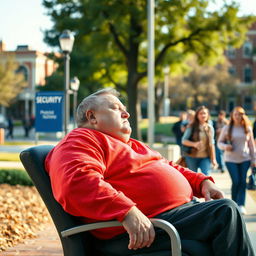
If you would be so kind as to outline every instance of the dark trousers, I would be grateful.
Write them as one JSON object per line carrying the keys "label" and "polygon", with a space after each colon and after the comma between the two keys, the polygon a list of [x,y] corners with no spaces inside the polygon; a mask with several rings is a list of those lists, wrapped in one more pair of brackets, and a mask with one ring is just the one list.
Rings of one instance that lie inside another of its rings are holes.
{"label": "dark trousers", "polygon": [[[228,199],[221,199],[202,203],[192,202],[163,213],[154,217],[166,220],[175,226],[182,240],[196,240],[208,243],[212,246],[213,255],[218,256],[255,256],[250,239],[249,238],[244,221],[238,210],[236,203]],[[135,251],[127,249],[129,238],[127,234],[123,234],[108,240],[97,240],[96,243],[97,248],[100,248],[102,255],[107,256],[141,255],[145,253],[156,252],[170,250],[170,241],[168,236],[164,231],[156,229],[156,238],[150,248],[143,248]],[[186,252],[182,255],[192,255]]]}

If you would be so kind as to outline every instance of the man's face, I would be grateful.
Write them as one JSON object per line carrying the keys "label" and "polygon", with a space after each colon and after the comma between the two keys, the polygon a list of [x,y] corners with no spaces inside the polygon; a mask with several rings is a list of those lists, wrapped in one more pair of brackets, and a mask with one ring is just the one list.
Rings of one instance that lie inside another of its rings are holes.
{"label": "man's face", "polygon": [[220,119],[221,120],[225,119],[225,114],[221,113],[218,115],[219,120]]}
{"label": "man's face", "polygon": [[94,128],[97,130],[107,134],[120,140],[126,143],[130,139],[131,129],[128,119],[130,115],[126,110],[125,106],[122,104],[118,98],[110,94],[106,94],[98,96],[98,105],[97,109],[93,111],[95,120]]}

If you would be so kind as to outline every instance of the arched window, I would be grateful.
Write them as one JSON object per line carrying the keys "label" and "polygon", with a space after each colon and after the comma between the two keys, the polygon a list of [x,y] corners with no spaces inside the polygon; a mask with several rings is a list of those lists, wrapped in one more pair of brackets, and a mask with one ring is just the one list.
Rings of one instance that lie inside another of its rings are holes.
{"label": "arched window", "polygon": [[26,81],[28,81],[28,71],[26,67],[21,65],[21,67],[20,65],[16,71],[16,73],[19,73],[24,75],[25,82]]}
{"label": "arched window", "polygon": [[252,50],[253,48],[252,43],[247,41],[247,42],[244,43],[243,48],[243,57],[250,58],[252,55]]}

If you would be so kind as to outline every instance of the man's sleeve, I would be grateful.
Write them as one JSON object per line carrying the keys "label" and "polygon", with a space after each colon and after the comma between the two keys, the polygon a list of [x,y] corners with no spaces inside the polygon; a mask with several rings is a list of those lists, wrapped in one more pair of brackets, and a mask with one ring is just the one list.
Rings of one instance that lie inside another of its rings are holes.
{"label": "man's sleeve", "polygon": [[198,173],[194,172],[187,168],[185,168],[171,161],[169,164],[180,172],[188,181],[192,188],[193,192],[194,195],[199,198],[203,197],[203,195],[201,193],[201,182],[207,179],[211,180],[214,184],[214,181],[212,177],[211,176],[207,176],[201,173]]}

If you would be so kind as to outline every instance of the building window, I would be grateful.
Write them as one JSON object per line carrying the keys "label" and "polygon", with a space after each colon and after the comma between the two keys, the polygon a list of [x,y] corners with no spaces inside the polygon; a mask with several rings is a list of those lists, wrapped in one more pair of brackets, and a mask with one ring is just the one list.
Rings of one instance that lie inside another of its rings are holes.
{"label": "building window", "polygon": [[227,50],[227,56],[230,58],[234,59],[236,56],[236,52],[234,48],[230,46],[229,46]]}
{"label": "building window", "polygon": [[229,67],[228,71],[231,76],[236,76],[236,68],[232,66],[233,67]]}
{"label": "building window", "polygon": [[24,75],[24,80],[27,81],[28,81],[28,71],[26,67],[24,66],[19,66],[17,70],[16,69],[16,73],[19,73]]}
{"label": "building window", "polygon": [[252,110],[253,106],[252,108],[252,98],[249,96],[245,96],[244,99],[244,107],[246,111],[248,111]]}
{"label": "building window", "polygon": [[252,81],[252,71],[251,67],[247,66],[244,68],[244,82],[247,83],[251,83]]}
{"label": "building window", "polygon": [[251,42],[245,42],[243,46],[243,57],[248,58],[250,58],[252,55],[252,51],[253,47]]}

